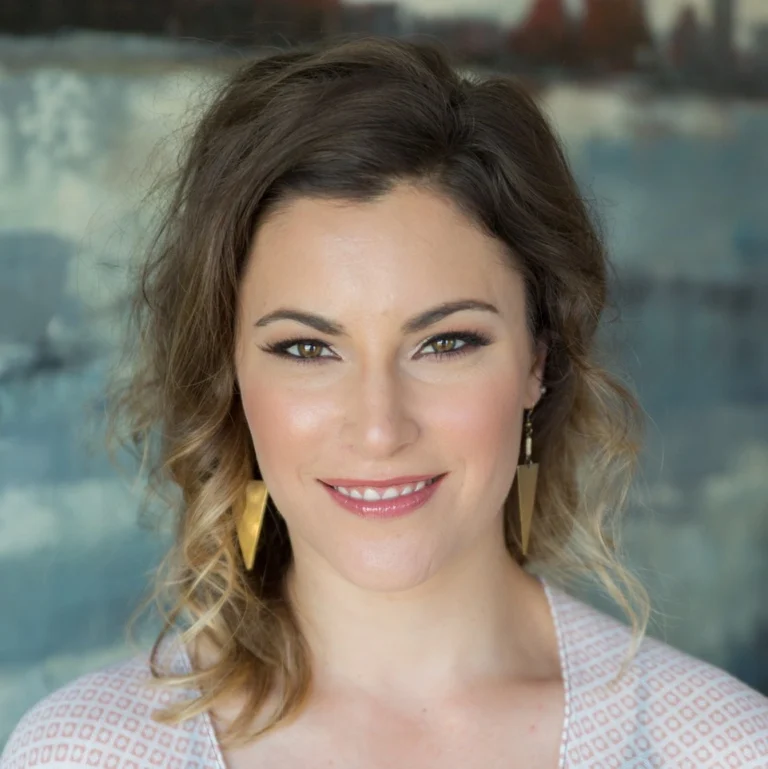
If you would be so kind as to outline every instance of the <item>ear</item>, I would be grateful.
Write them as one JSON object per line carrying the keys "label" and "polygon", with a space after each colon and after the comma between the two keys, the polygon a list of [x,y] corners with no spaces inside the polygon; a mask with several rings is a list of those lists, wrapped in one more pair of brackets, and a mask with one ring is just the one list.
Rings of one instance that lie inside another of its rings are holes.
{"label": "ear", "polygon": [[526,397],[525,402],[528,409],[533,408],[539,401],[542,395],[541,388],[545,370],[547,355],[547,346],[544,341],[540,340],[535,343],[531,366],[528,377],[526,389]]}

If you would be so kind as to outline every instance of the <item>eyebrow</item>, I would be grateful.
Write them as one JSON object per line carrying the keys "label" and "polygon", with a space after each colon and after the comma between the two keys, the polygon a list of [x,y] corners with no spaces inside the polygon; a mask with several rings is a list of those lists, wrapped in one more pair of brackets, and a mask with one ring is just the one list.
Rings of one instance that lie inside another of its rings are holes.
{"label": "eyebrow", "polygon": [[[499,315],[499,310],[492,304],[481,300],[469,299],[462,299],[443,303],[422,312],[406,321],[401,329],[404,334],[409,334],[421,331],[447,317],[460,311],[473,310],[489,312]],[[340,336],[348,333],[343,325],[317,314],[290,308],[280,308],[267,314],[254,323],[254,327],[262,327],[279,320],[292,320],[313,328],[319,332],[334,336]]]}

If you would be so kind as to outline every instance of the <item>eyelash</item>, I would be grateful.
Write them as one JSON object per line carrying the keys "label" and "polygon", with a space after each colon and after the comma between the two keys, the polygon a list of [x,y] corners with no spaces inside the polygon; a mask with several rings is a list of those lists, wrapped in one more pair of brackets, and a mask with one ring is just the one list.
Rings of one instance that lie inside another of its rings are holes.
{"label": "eyelash", "polygon": [[[457,331],[436,335],[427,340],[421,347],[426,347],[438,341],[455,340],[465,343],[459,348],[453,351],[429,353],[425,356],[440,359],[457,357],[489,344],[493,341],[486,335],[478,331],[462,332]],[[307,344],[318,345],[329,348],[324,342],[316,339],[297,337],[262,347],[266,352],[295,361],[302,364],[318,362],[328,360],[330,356],[319,356],[306,358],[288,353],[288,349],[297,344]]]}

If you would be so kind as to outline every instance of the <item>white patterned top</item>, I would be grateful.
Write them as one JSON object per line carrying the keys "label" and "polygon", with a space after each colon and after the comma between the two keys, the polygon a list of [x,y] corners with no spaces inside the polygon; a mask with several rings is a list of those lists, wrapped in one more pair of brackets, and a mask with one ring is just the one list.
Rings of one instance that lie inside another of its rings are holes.
{"label": "white patterned top", "polygon": [[[631,668],[616,691],[609,687],[632,638],[629,628],[617,620],[543,581],[557,629],[566,697],[559,769],[768,769],[768,699],[724,671],[646,636]],[[149,717],[153,709],[192,692],[147,689],[140,684],[150,675],[146,657],[140,655],[80,677],[45,697],[26,712],[12,733],[0,758],[0,769],[24,769],[41,766],[58,769],[88,766],[104,769],[227,769],[208,712],[173,727],[157,724]],[[182,645],[166,643],[163,652],[172,655],[174,671],[190,671],[190,661]]]}

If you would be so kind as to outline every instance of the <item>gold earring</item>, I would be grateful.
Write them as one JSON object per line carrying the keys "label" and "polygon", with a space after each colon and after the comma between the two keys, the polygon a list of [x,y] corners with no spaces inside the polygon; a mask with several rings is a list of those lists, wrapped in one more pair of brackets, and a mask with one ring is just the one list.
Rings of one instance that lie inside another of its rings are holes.
{"label": "gold earring", "polygon": [[538,470],[538,463],[532,463],[532,424],[531,417],[533,408],[526,411],[525,424],[525,458],[523,463],[518,465],[517,473],[518,504],[520,517],[521,545],[523,555],[527,555],[528,545],[530,535],[535,499]]}
{"label": "gold earring", "polygon": [[263,522],[268,495],[265,482],[260,480],[249,481],[246,486],[242,510],[238,516],[236,525],[239,544],[244,563],[247,570],[251,570],[254,564],[258,541]]}

